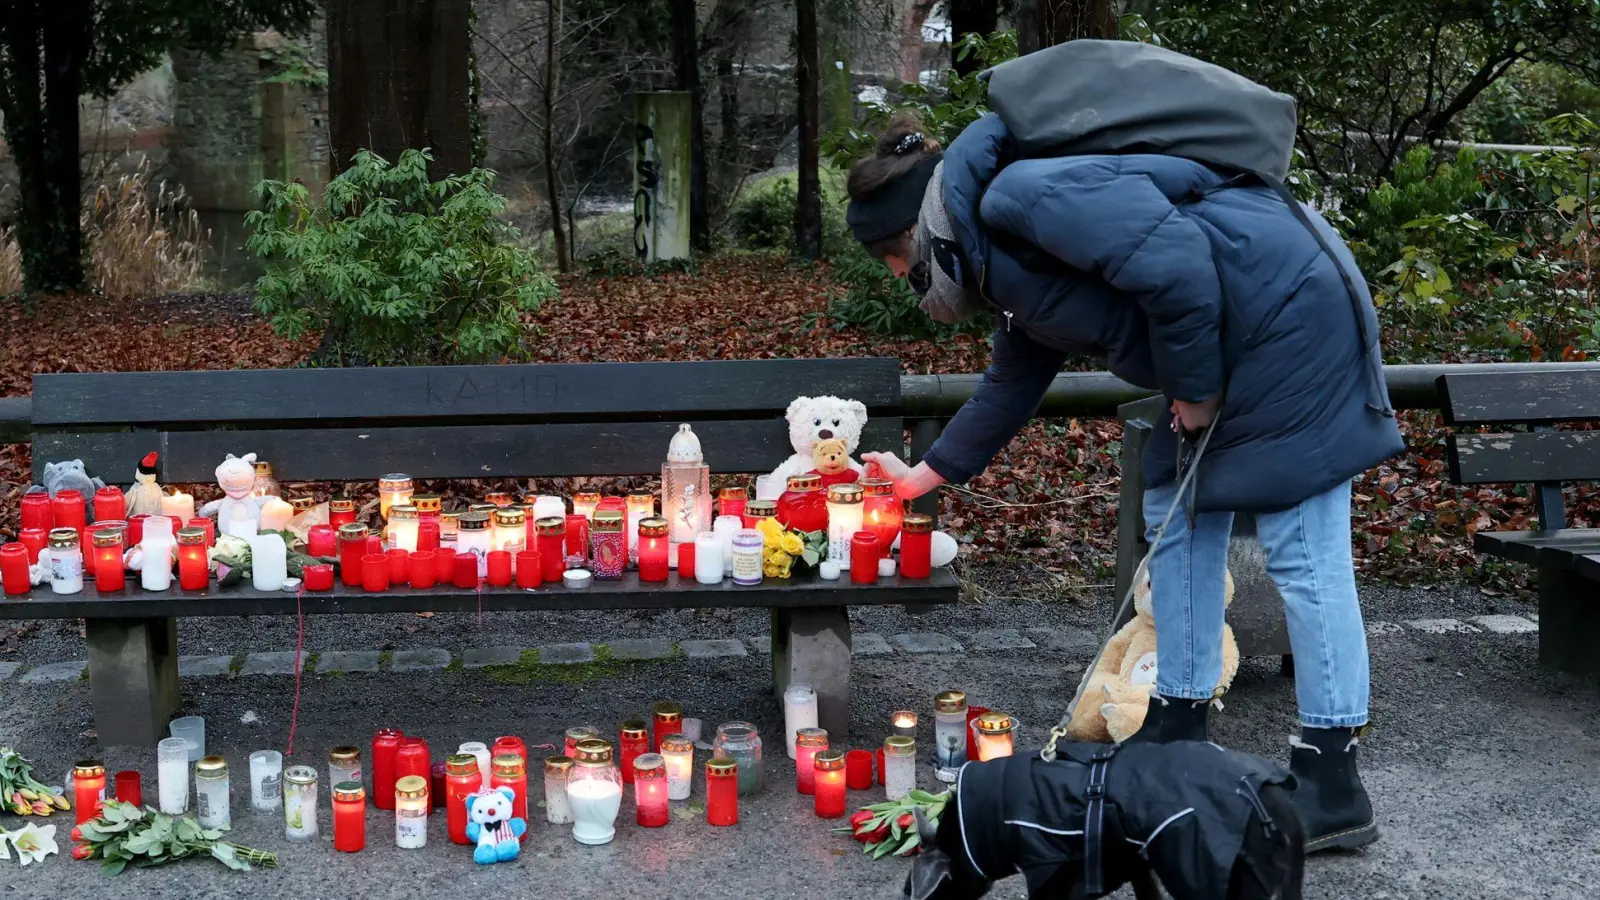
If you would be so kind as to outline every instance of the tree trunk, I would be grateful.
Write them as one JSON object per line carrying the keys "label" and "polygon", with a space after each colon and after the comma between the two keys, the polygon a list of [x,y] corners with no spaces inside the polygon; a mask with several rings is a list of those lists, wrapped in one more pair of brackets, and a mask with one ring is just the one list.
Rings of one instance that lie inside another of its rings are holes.
{"label": "tree trunk", "polygon": [[690,231],[691,246],[698,252],[709,252],[711,248],[703,117],[703,101],[700,75],[696,12],[694,0],[672,0],[671,10],[677,89],[689,93],[691,110]]}
{"label": "tree trunk", "polygon": [[959,55],[959,47],[965,35],[975,33],[986,37],[999,29],[999,3],[995,0],[947,0],[947,16],[951,31],[951,65],[958,75],[967,76],[980,70],[981,64],[976,58],[970,55],[963,59]]}
{"label": "tree trunk", "polygon": [[1068,41],[1082,38],[1115,39],[1118,34],[1118,19],[1115,0],[1020,0],[1016,16],[1019,53],[1024,54]]}
{"label": "tree trunk", "polygon": [[573,268],[572,257],[561,213],[559,167],[555,146],[555,99],[558,94],[559,50],[557,35],[560,29],[562,13],[560,0],[547,0],[545,72],[543,96],[543,119],[542,138],[548,208],[550,212],[553,243],[559,272],[568,274]]}
{"label": "tree trunk", "polygon": [[911,84],[919,84],[923,63],[923,51],[925,43],[923,29],[927,18],[937,4],[939,0],[914,0],[908,9],[905,26],[901,40],[901,81]]}
{"label": "tree trunk", "polygon": [[795,224],[795,254],[802,259],[816,260],[821,258],[821,202],[819,168],[819,97],[818,93],[819,41],[816,14],[816,0],[796,0],[798,58],[796,67],[798,94],[798,187]]}
{"label": "tree trunk", "polygon": [[471,170],[473,156],[471,98],[470,0],[329,0],[327,10],[330,131],[335,173],[347,168],[356,152],[366,148],[393,162],[404,149],[430,147],[434,160],[429,176],[438,178]]}

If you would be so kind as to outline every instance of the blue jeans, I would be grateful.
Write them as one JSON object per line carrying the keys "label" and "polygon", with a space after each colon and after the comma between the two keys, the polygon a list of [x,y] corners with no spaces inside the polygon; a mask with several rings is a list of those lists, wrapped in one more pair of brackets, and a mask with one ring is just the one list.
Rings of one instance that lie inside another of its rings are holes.
{"label": "blue jeans", "polygon": [[[1290,640],[1295,659],[1296,691],[1302,725],[1321,728],[1362,726],[1368,722],[1369,660],[1351,553],[1351,488],[1348,482],[1285,511],[1256,515],[1257,535],[1265,554],[1267,571],[1284,599]],[[1168,698],[1209,699],[1221,678],[1225,577],[1234,514],[1226,512],[1198,514],[1191,530],[1174,483],[1145,491],[1143,503],[1148,542],[1175,501],[1181,504],[1148,566],[1158,640],[1157,691]]]}

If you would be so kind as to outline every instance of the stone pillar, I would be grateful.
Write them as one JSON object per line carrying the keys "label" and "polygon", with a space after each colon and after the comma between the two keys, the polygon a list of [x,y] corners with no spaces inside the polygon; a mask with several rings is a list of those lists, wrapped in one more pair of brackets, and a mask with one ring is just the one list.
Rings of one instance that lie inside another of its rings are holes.
{"label": "stone pillar", "polygon": [[677,91],[640,92],[635,95],[634,249],[638,258],[647,262],[690,257],[690,234],[692,110],[690,93]]}

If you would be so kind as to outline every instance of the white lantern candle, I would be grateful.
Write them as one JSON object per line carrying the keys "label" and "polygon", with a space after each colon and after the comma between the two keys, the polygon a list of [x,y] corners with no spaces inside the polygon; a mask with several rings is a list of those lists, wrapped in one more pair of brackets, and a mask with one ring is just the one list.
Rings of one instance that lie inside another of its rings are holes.
{"label": "white lantern candle", "polygon": [[849,563],[852,537],[863,528],[864,491],[858,483],[848,483],[829,486],[827,498],[828,524],[828,559],[844,565]]}
{"label": "white lantern candle", "polygon": [[733,542],[735,537],[743,527],[741,516],[727,515],[717,517],[713,527],[713,531],[720,544],[724,569],[724,575],[731,575],[733,562]]}
{"label": "white lantern candle", "polygon": [[916,786],[916,743],[913,737],[902,735],[893,735],[886,740],[883,749],[884,780],[887,800],[896,801],[904,799]]}
{"label": "white lantern candle", "polygon": [[195,767],[195,791],[198,822],[205,829],[231,829],[230,782],[228,769],[225,759],[220,756],[207,756],[198,761]]}
{"label": "white lantern candle", "polygon": [[414,491],[414,486],[410,476],[399,473],[384,475],[379,481],[380,514],[386,522],[393,506],[410,504]]}
{"label": "white lantern candle", "polygon": [[497,510],[493,513],[493,535],[491,541],[491,550],[503,550],[511,553],[514,566],[516,554],[526,548],[527,535],[525,511],[519,507],[510,507]]}
{"label": "white lantern candle", "polygon": [[414,552],[417,548],[420,514],[416,507],[408,505],[397,505],[391,508],[387,526],[388,541],[392,547]]}
{"label": "white lantern candle", "polygon": [[[235,503],[232,507],[229,521],[225,523],[219,523],[223,529],[223,533],[237,537],[247,539],[258,533],[258,522],[251,516],[247,507],[242,503]],[[146,525],[148,529],[148,520]]]}
{"label": "white lantern candle", "polygon": [[662,468],[662,514],[669,522],[669,539],[674,545],[694,541],[699,533],[712,527],[712,501],[709,485],[710,470],[705,461],[701,446],[690,425],[684,423],[669,443],[667,459]]}
{"label": "white lantern candle", "polygon": [[84,578],[84,555],[80,546],[80,532],[76,527],[52,529],[49,534],[49,553],[46,561],[52,593],[62,595],[76,594],[82,591]]}
{"label": "white lantern candle", "polygon": [[250,538],[252,582],[254,588],[259,591],[277,591],[282,589],[287,576],[286,555],[287,549],[281,536],[275,533],[257,534]]}
{"label": "white lantern candle", "polygon": [[544,495],[538,495],[534,501],[532,514],[535,519],[553,517],[564,517],[567,513],[565,501],[558,496]]}
{"label": "white lantern candle", "polygon": [[582,516],[586,518],[591,518],[602,498],[601,494],[593,492],[575,492],[573,496],[573,514]]}
{"label": "white lantern candle", "polygon": [[168,737],[158,742],[158,788],[159,810],[168,815],[181,815],[187,810],[189,797],[189,772],[188,743],[184,738]]}
{"label": "white lantern candle", "polygon": [[186,522],[195,515],[195,505],[192,495],[175,490],[172,494],[162,496],[161,504],[161,515],[178,520],[181,524]]}
{"label": "white lantern candle", "polygon": [[458,748],[458,753],[471,755],[476,758],[481,778],[481,784],[486,785],[490,784],[491,776],[491,757],[489,748],[482,742],[464,742]]}
{"label": "white lantern candle", "polygon": [[695,537],[695,573],[696,581],[702,584],[711,585],[719,584],[723,579],[725,572],[723,545],[720,537],[713,533],[701,533]]}
{"label": "white lantern candle", "polygon": [[668,800],[688,800],[691,793],[694,757],[694,744],[692,739],[685,734],[663,736],[660,743],[660,752],[665,762],[668,794]]}
{"label": "white lantern candle", "polygon": [[151,516],[144,521],[142,541],[140,545],[143,557],[141,573],[141,585],[146,591],[164,591],[171,587],[172,569],[176,551],[172,519],[162,516]]}
{"label": "white lantern candle", "polygon": [[278,809],[282,802],[282,755],[276,750],[259,750],[251,753],[249,759],[252,808],[257,811],[272,811]]}
{"label": "white lantern candle", "polygon": [[283,499],[274,496],[263,499],[260,509],[259,531],[280,531],[286,529],[290,520],[294,514],[293,506]]}
{"label": "white lantern candle", "polygon": [[978,761],[984,761],[1011,756],[1013,752],[1013,733],[1015,724],[1011,716],[1003,713],[989,712],[977,716],[973,723],[973,729],[976,733],[976,754]]}
{"label": "white lantern candle", "polygon": [[636,567],[638,559],[639,522],[655,516],[655,495],[651,493],[631,493],[626,496],[626,531],[630,564]]}
{"label": "white lantern candle", "polygon": [[783,695],[786,743],[788,754],[791,759],[796,759],[796,732],[801,729],[818,727],[818,700],[816,692],[810,685],[795,683],[786,688]]}
{"label": "white lantern candle", "polygon": [[568,796],[567,786],[575,761],[569,756],[559,755],[544,758],[544,792],[547,823],[557,825],[572,824],[574,820],[572,808]]}
{"label": "white lantern candle", "polygon": [[960,768],[968,759],[967,740],[968,736],[967,713],[968,703],[963,691],[944,691],[935,697],[935,744],[934,753],[937,777],[943,782],[954,783]]}

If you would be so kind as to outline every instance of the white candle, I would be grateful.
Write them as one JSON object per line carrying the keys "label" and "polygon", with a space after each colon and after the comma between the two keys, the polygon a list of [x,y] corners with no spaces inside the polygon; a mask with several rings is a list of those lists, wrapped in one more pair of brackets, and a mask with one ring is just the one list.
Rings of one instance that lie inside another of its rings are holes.
{"label": "white candle", "polygon": [[796,759],[796,732],[801,729],[818,727],[818,699],[815,691],[810,685],[795,683],[786,688],[783,695],[787,752],[791,759]]}
{"label": "white candle", "polygon": [[282,802],[282,755],[278,751],[268,750],[257,750],[249,756],[252,808],[257,811],[272,811],[278,809]]}
{"label": "white candle", "polygon": [[841,484],[829,487],[827,504],[828,518],[828,537],[827,558],[841,564],[849,564],[851,541],[855,533],[861,531],[863,526],[863,490],[859,484]]}
{"label": "white candle", "polygon": [[173,494],[163,495],[161,502],[161,514],[184,523],[195,516],[195,505],[192,495],[175,490]]}
{"label": "white candle", "polygon": [[165,591],[171,586],[173,561],[176,552],[172,520],[164,516],[153,516],[145,520],[143,535],[140,546],[142,551],[141,585],[146,591]]}
{"label": "white candle", "polygon": [[890,558],[883,558],[878,561],[878,576],[881,578],[890,578],[894,576],[896,572],[896,563],[894,559]]}
{"label": "white candle", "polygon": [[483,742],[466,742],[459,745],[457,753],[475,756],[480,773],[482,785],[489,785],[491,780],[491,758],[489,749]]}
{"label": "white candle", "polygon": [[250,515],[250,511],[243,502],[233,504],[229,521],[221,524],[223,528],[223,533],[246,539],[258,533],[258,522]]}
{"label": "white candle", "polygon": [[710,585],[719,584],[725,575],[723,546],[720,537],[713,533],[700,533],[695,540],[695,575],[698,583]]}
{"label": "white candle", "polygon": [[726,515],[717,517],[714,523],[713,530],[720,544],[721,548],[724,575],[732,575],[733,539],[742,528],[742,520],[741,516]]}
{"label": "white candle", "polygon": [[533,515],[534,519],[552,517],[564,517],[567,513],[565,501],[560,497],[548,495],[539,495],[535,500],[533,507]]}
{"label": "white candle", "polygon": [[269,496],[263,500],[260,511],[259,531],[277,531],[286,529],[290,520],[294,514],[294,510],[291,504],[279,497]]}
{"label": "white candle", "polygon": [[884,781],[887,801],[897,801],[903,799],[916,787],[916,749],[915,740],[909,736],[895,735],[886,741],[883,748]]}
{"label": "white candle", "polygon": [[187,810],[189,797],[189,770],[188,743],[184,738],[169,737],[158,742],[158,788],[159,810],[168,815],[181,815]]}
{"label": "white candle", "polygon": [[665,763],[668,794],[668,800],[688,800],[691,793],[694,758],[693,739],[684,734],[679,736],[668,736],[661,742],[661,754]]}
{"label": "white candle", "polygon": [[195,771],[195,791],[198,821],[202,827],[210,829],[231,829],[230,781],[226,763],[221,757],[207,756],[197,764]]}
{"label": "white candle", "polygon": [[256,535],[250,538],[252,579],[253,587],[259,591],[274,591],[281,590],[287,577],[286,558],[286,546],[281,536],[274,533]]}
{"label": "white candle", "polygon": [[573,823],[573,815],[567,789],[573,763],[571,758],[559,757],[547,758],[544,767],[544,793],[546,809],[546,819],[549,824],[564,825]]}
{"label": "white candle", "polygon": [[824,560],[819,563],[818,569],[819,571],[819,576],[822,580],[837,581],[841,576],[842,570],[840,562],[829,560]]}
{"label": "white candle", "polygon": [[615,836],[615,821],[621,805],[622,785],[605,779],[591,778],[568,783],[567,792],[574,822],[573,835],[580,843],[595,845],[609,843]]}

